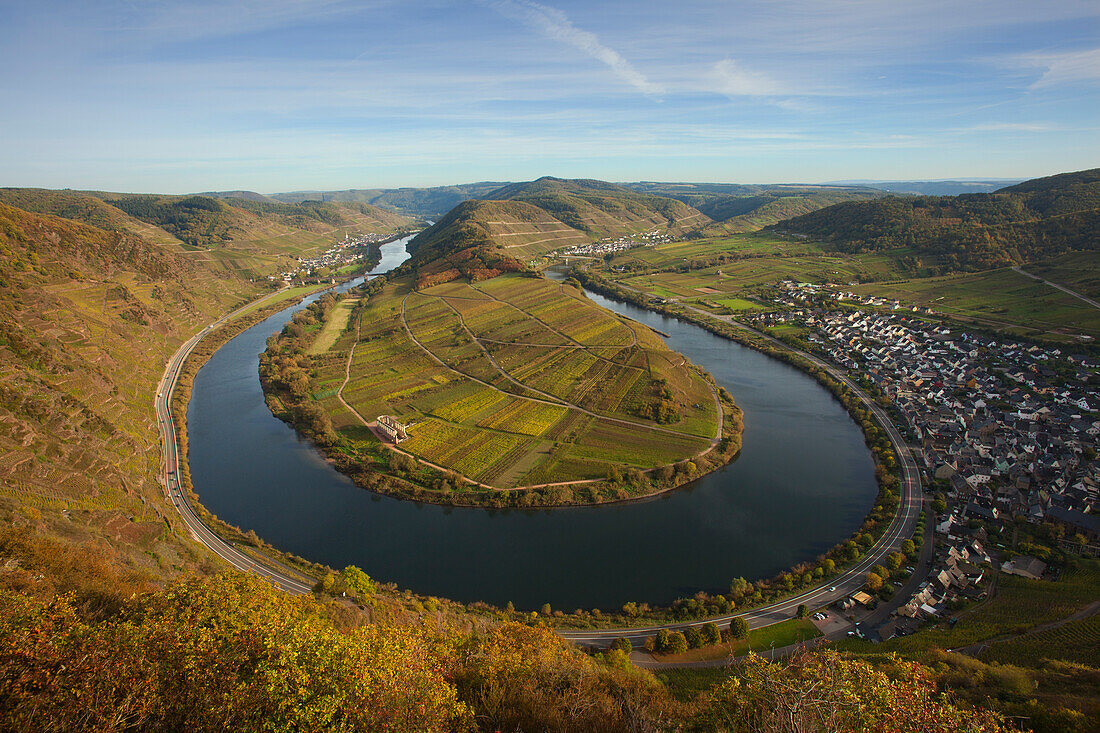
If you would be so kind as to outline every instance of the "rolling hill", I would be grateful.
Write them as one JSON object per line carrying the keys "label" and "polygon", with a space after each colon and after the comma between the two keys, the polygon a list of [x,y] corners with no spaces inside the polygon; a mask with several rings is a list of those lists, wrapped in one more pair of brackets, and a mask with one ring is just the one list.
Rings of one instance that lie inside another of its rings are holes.
{"label": "rolling hill", "polygon": [[908,247],[939,258],[947,269],[987,269],[1080,250],[1095,250],[1100,239],[1100,168],[1031,180],[990,193],[935,197],[927,196],[905,197],[891,196],[871,201],[841,203],[773,225],[772,229],[797,233],[832,243],[837,249],[851,253]]}
{"label": "rolling hill", "polygon": [[201,195],[178,196],[151,194],[130,194],[22,188],[4,188],[0,190],[0,202],[34,213],[50,214],[110,231],[126,232],[212,266],[253,278],[269,274],[297,257],[318,252],[349,233],[370,232],[388,234],[413,227],[414,219],[362,203],[335,204],[314,201],[292,204],[233,196],[218,198]]}
{"label": "rolling hill", "polygon": [[649,194],[642,194],[615,184],[588,180],[568,180],[546,177],[531,182],[512,184],[491,192],[485,200],[471,200],[462,203],[410,242],[410,266],[419,269],[421,282],[442,282],[462,276],[480,279],[504,272],[524,270],[526,261],[562,247],[592,241],[604,237],[615,237],[656,230],[682,235],[708,222],[709,218],[682,202]]}

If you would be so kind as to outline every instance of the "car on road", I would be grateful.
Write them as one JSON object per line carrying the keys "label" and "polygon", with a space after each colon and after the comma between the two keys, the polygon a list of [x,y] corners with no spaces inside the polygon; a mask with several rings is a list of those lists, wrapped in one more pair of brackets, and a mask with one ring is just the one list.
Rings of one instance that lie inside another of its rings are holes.
{"label": "car on road", "polygon": [[829,588],[829,592],[835,592],[837,589],[837,587],[835,586]]}

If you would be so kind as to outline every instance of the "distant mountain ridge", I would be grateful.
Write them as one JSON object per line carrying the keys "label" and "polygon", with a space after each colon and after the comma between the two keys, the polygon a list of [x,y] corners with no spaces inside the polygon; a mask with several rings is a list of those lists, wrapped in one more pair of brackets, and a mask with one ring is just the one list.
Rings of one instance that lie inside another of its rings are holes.
{"label": "distant mountain ridge", "polygon": [[464,201],[476,198],[483,198],[491,192],[505,186],[507,182],[477,182],[471,183],[422,188],[408,187],[385,189],[353,189],[330,191],[302,191],[270,194],[267,198],[286,203],[299,203],[309,200],[343,203],[363,203],[415,217],[437,219]]}
{"label": "distant mountain ridge", "polygon": [[36,213],[50,214],[98,227],[132,232],[156,243],[178,243],[199,247],[212,247],[262,231],[272,235],[284,234],[294,230],[314,233],[335,227],[394,228],[412,224],[412,220],[397,213],[362,203],[326,203],[311,201],[298,204],[286,204],[251,192],[241,191],[183,195],[143,194],[23,188],[0,188],[0,202]]}
{"label": "distant mountain ridge", "polygon": [[988,193],[1020,182],[1025,179],[1014,178],[1004,179],[975,178],[971,179],[909,180],[858,180],[830,182],[822,185],[856,186],[870,188],[896,194],[939,195],[958,195],[968,193]]}
{"label": "distant mountain ridge", "polygon": [[1035,179],[992,192],[946,196],[885,197],[871,201],[842,203],[781,222],[770,228],[799,233],[834,243],[840,250],[854,252],[907,247],[942,258],[947,268],[982,269],[1020,263],[1047,256],[1100,247],[1100,168]]}
{"label": "distant mountain ridge", "polygon": [[886,195],[877,189],[859,186],[797,184],[748,184],[636,182],[623,185],[638,191],[677,199],[695,208],[720,224],[710,227],[707,234],[731,233],[755,230],[791,217],[810,212],[837,203],[850,200],[867,200]]}

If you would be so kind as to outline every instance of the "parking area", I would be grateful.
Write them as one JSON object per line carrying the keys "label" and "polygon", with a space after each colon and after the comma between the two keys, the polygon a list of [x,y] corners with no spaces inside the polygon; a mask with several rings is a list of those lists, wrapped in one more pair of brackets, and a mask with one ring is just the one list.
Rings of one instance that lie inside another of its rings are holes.
{"label": "parking area", "polygon": [[824,635],[829,635],[844,632],[852,627],[851,621],[832,609],[827,609],[814,614],[810,617],[816,628]]}

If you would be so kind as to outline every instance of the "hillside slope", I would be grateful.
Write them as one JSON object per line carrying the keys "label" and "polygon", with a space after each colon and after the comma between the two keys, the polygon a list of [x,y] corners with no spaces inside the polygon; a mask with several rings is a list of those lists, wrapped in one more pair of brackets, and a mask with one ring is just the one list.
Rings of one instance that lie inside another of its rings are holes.
{"label": "hillside slope", "polygon": [[1100,240],[1100,168],[1032,180],[991,193],[936,197],[888,197],[867,202],[846,202],[779,223],[773,229],[794,232],[831,242],[842,251],[857,252],[909,247],[940,257],[948,269],[983,269],[1013,264],[1073,251],[1096,249]]}
{"label": "hillside slope", "polygon": [[538,207],[566,225],[596,238],[634,233],[655,229],[681,234],[709,223],[708,217],[681,201],[661,196],[637,192],[623,186],[602,181],[584,179],[572,180],[544,177],[531,182],[511,184],[489,194],[486,198],[491,200],[518,201]]}
{"label": "hillside slope", "polygon": [[461,277],[483,279],[503,272],[525,270],[527,261],[562,247],[592,241],[598,238],[629,235],[652,230],[681,234],[711,221],[706,216],[679,201],[635,192],[618,185],[599,181],[558,179],[546,177],[532,182],[508,185],[491,193],[487,200],[471,200],[463,202],[410,242],[411,259],[408,267],[418,269],[420,285],[444,282]]}
{"label": "hillside slope", "polygon": [[868,187],[795,184],[732,184],[638,182],[623,184],[634,190],[676,199],[696,208],[718,223],[707,228],[707,234],[754,231],[770,224],[844,201],[873,199],[886,194]]}
{"label": "hillside slope", "polygon": [[160,245],[227,274],[251,278],[261,277],[291,264],[296,257],[312,255],[351,234],[370,232],[388,234],[412,228],[414,219],[362,203],[337,204],[308,201],[297,205],[235,196],[216,198],[200,195],[182,196],[69,191],[22,188],[0,188],[0,202],[31,212],[51,214],[109,231],[130,232],[150,243]]}
{"label": "hillside slope", "polygon": [[48,215],[32,213],[0,204],[0,487],[0,512],[36,527],[36,531],[107,543],[150,572],[187,565],[189,552],[166,529],[161,486],[155,481],[161,458],[152,408],[153,392],[169,355],[200,326],[259,291],[242,280],[218,277],[183,257],[126,232],[106,230]]}

